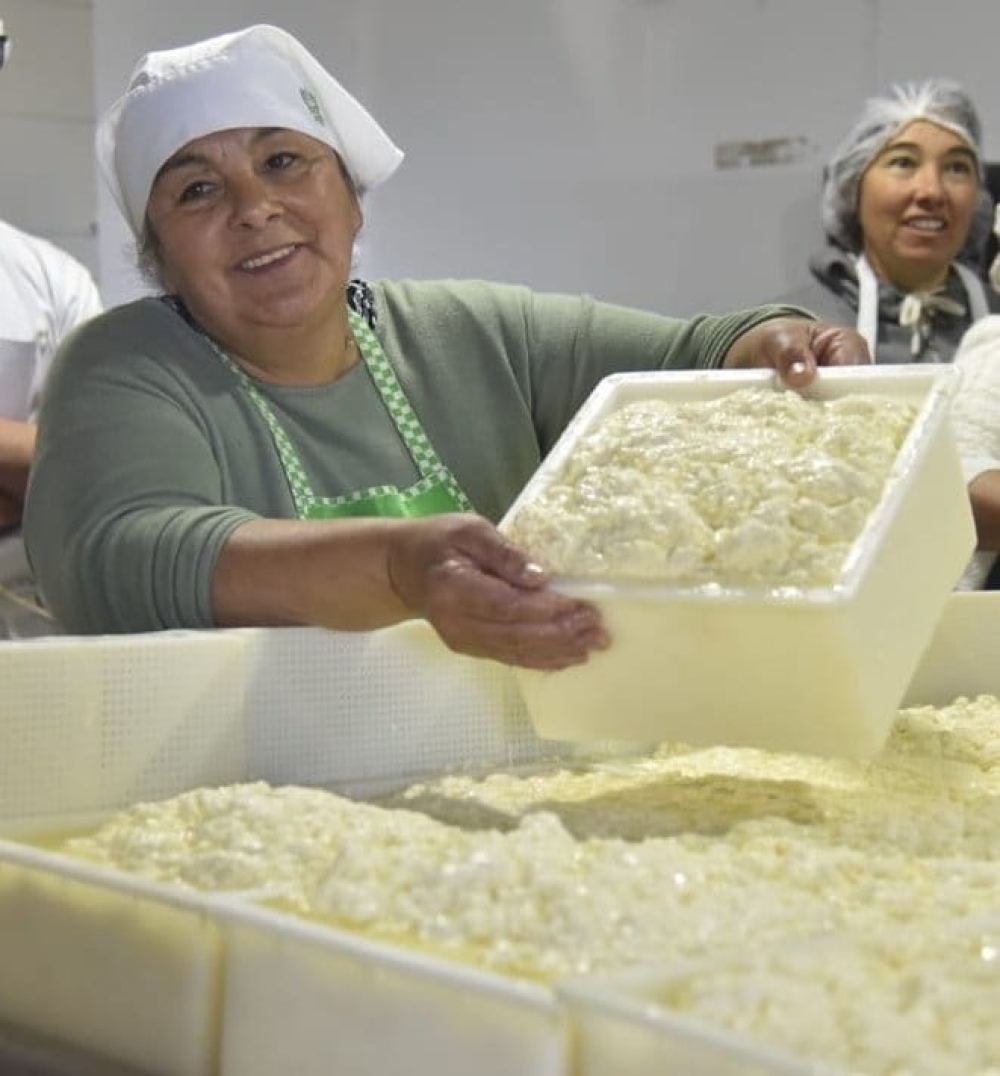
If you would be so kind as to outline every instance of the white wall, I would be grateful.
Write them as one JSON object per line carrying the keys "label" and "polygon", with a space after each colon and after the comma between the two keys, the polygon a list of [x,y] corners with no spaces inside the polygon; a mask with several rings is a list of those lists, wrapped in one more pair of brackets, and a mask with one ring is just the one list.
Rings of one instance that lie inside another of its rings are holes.
{"label": "white wall", "polygon": [[[795,284],[819,235],[817,197],[821,160],[854,119],[863,97],[893,80],[941,74],[959,78],[976,97],[986,126],[988,155],[1000,158],[1000,78],[992,55],[1000,36],[1000,5],[994,0],[954,0],[947,6],[928,0],[407,0],[285,0],[279,5],[242,0],[94,0],[95,106],[100,111],[120,92],[139,53],[260,21],[277,21],[302,38],[369,107],[408,153],[402,169],[368,202],[363,267],[367,275],[475,275],[600,296],[680,314],[758,302]],[[98,205],[100,274],[108,299],[128,298],[140,288],[123,251],[127,236],[103,190]],[[721,168],[715,157],[728,145],[782,139],[777,163]]]}
{"label": "white wall", "polygon": [[96,215],[96,188],[91,160],[93,133],[93,48],[91,36],[92,0],[0,0],[0,16],[13,43],[9,60],[0,76],[0,215],[18,227],[48,237],[97,270]]}

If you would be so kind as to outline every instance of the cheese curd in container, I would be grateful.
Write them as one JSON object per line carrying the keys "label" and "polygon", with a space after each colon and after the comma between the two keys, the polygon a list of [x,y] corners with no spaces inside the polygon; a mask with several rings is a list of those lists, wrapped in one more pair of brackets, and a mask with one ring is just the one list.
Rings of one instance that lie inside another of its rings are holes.
{"label": "cheese curd in container", "polygon": [[613,644],[581,665],[557,672],[514,670],[538,735],[557,740],[716,743],[866,758],[880,750],[943,607],[976,543],[973,519],[947,416],[957,374],[950,366],[824,368],[804,393],[787,389],[771,370],[670,372],[614,375],[598,386],[502,520],[501,529],[553,573],[553,588],[593,601],[601,610]]}

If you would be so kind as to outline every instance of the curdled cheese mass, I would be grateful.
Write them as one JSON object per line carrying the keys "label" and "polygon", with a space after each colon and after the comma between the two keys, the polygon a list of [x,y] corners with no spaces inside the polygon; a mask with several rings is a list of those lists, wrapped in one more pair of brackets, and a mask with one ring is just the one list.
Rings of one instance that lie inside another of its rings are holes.
{"label": "curdled cheese mass", "polygon": [[680,584],[823,586],[837,581],[848,553],[880,499],[901,446],[917,414],[913,403],[869,394],[855,394],[827,401],[805,398],[794,392],[749,387],[713,399],[679,402],[656,399],[640,400],[610,413],[579,439],[558,472],[505,523],[505,533],[553,573]]}
{"label": "curdled cheese mass", "polygon": [[[901,710],[887,749],[874,761],[850,761],[718,747],[701,750],[665,744],[651,755],[479,775],[448,775],[413,785],[378,802],[359,802],[323,789],[250,783],[195,791],[126,809],[90,835],[67,839],[65,852],[157,880],[207,890],[236,890],[343,928],[518,976],[543,980],[683,958],[712,958],[711,977],[685,983],[662,997],[663,1003],[861,1072],[976,1073],[983,1057],[1000,1058],[1000,1028],[991,1011],[1000,991],[995,947],[969,928],[997,911],[1000,885],[1000,700],[985,696],[944,707]],[[841,931],[853,944],[810,948],[809,939]],[[898,1068],[882,1067],[889,1038],[907,1056]],[[947,941],[958,926],[965,930],[962,943]]]}
{"label": "curdled cheese mass", "polygon": [[739,951],[729,960],[678,974],[650,993],[650,1002],[812,1062],[837,1063],[841,1071],[876,1076],[994,1076],[1000,1069],[1000,1031],[994,1015],[1000,984],[1000,923],[971,922],[928,934],[892,927],[858,936],[839,934],[765,948],[750,961]]}

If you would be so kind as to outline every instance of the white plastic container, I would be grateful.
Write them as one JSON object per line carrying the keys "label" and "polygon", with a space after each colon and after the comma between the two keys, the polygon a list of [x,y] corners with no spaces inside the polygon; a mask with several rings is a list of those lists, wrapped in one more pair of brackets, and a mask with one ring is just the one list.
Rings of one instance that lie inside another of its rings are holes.
{"label": "white plastic container", "polygon": [[974,697],[981,694],[1000,694],[1000,591],[956,591],[948,597],[929,644],[906,691],[902,706],[932,705],[937,706],[948,705],[958,696]]}
{"label": "white plastic container", "polygon": [[[883,496],[848,555],[840,581],[820,588],[657,585],[559,576],[555,588],[595,602],[614,640],[610,649],[593,655],[587,664],[556,672],[515,669],[532,721],[541,737],[582,741],[600,739],[718,743],[853,757],[869,757],[881,748],[946,599],[975,545],[974,526],[947,414],[955,376],[951,367],[848,368],[823,370],[808,395],[826,400],[854,393],[876,394],[917,404],[918,413],[887,480]],[[616,375],[602,381],[508,512],[502,528],[554,479],[578,442],[613,411],[640,399],[706,400],[749,387],[782,389],[771,370]]]}
{"label": "white plastic container", "polygon": [[160,1076],[248,1076],[252,1073],[447,1071],[448,1057],[485,1076],[563,1076],[567,1029],[549,990],[386,946],[261,908],[246,894],[215,896],[151,882],[46,849],[49,839],[94,825],[116,809],[196,788],[248,780],[325,785],[350,794],[385,790],[449,768],[498,766],[539,759],[553,747],[534,736],[509,669],[453,654],[420,622],[380,632],[339,634],[308,628],[83,638],[63,637],[6,643],[0,650],[0,703],[5,741],[0,757],[0,1072],[21,1061],[23,1038],[59,1072],[156,1073]]}
{"label": "white plastic container", "polygon": [[685,970],[644,969],[599,979],[567,981],[559,985],[559,993],[571,1011],[576,1034],[576,1076],[610,1076],[614,1073],[627,1073],[631,1076],[850,1076],[845,1071],[813,1063],[662,1007],[655,1002],[656,991],[672,978],[696,973],[696,968]]}
{"label": "white plastic container", "polygon": [[406,1072],[461,1076],[473,1072],[501,1076],[570,1076],[570,1026],[552,988],[516,980],[387,945],[276,912],[233,906],[222,920],[227,956],[219,1074],[223,1076],[272,1076],[278,1072],[307,1076],[378,1076]]}
{"label": "white plastic container", "polygon": [[[447,1072],[447,1055],[481,1076],[566,1076],[577,1071],[566,1039],[569,1016],[550,990],[383,945],[256,907],[147,882],[21,843],[27,834],[56,834],[138,801],[171,796],[191,788],[252,779],[326,784],[351,793],[393,787],[449,769],[499,767],[550,760],[581,749],[537,739],[509,668],[453,655],[420,623],[381,632],[349,634],[293,629],[17,641],[0,646],[0,713],[5,735],[0,760],[0,1072],[10,1065],[5,1028],[44,1045],[59,1074],[150,1071],[173,1076],[209,1076],[280,1071],[338,1073],[350,1069],[323,1063],[331,1044],[360,1071],[394,1072],[401,1057],[411,1072]],[[957,694],[1000,693],[995,647],[1000,637],[1000,594],[954,594],[907,698],[908,704],[949,702]],[[684,1074],[775,1071],[716,1067],[721,1056],[732,1066],[743,1047],[722,1031],[687,1039],[684,1052],[654,1053],[657,1072],[668,1073],[667,1058],[684,1058]],[[623,1052],[608,1074],[631,1072]],[[658,1050],[680,1050],[670,1038]]]}
{"label": "white plastic container", "polygon": [[[57,1071],[154,1072],[163,1076],[215,1076],[217,1062],[223,965],[222,931],[208,912],[206,900],[179,889],[171,889],[0,840],[0,1021],[37,1039],[51,1059],[66,1061]],[[0,1033],[0,1071],[6,1071],[2,1037]],[[92,1059],[95,1069],[84,1068],[83,1058]],[[70,1067],[78,1053],[80,1065]]]}

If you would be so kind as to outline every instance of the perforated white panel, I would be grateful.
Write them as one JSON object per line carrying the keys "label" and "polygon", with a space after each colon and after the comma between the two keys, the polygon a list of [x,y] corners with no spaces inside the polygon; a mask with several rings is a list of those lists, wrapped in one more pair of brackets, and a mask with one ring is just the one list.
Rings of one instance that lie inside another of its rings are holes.
{"label": "perforated white panel", "polygon": [[248,773],[271,781],[334,784],[343,789],[385,783],[390,784],[424,774],[462,767],[475,769],[527,761],[562,752],[562,745],[536,738],[509,668],[493,663],[451,653],[424,622],[417,622],[374,633],[332,633],[314,629],[271,630],[248,636],[248,688],[247,745]]}
{"label": "perforated white panel", "polygon": [[86,815],[172,794],[197,786],[260,778],[277,783],[325,784],[349,791],[398,785],[414,777],[453,768],[481,769],[559,754],[564,745],[536,739],[509,668],[451,653],[423,623],[371,633],[333,633],[314,628],[175,633],[93,638],[63,636],[5,643],[0,649],[0,824]]}
{"label": "perforated white panel", "polygon": [[122,806],[139,798],[159,798],[196,785],[222,783],[238,779],[244,772],[245,661],[243,640],[234,633],[164,633],[155,635],[89,638],[59,637],[3,643],[0,656],[0,820],[87,813]]}

